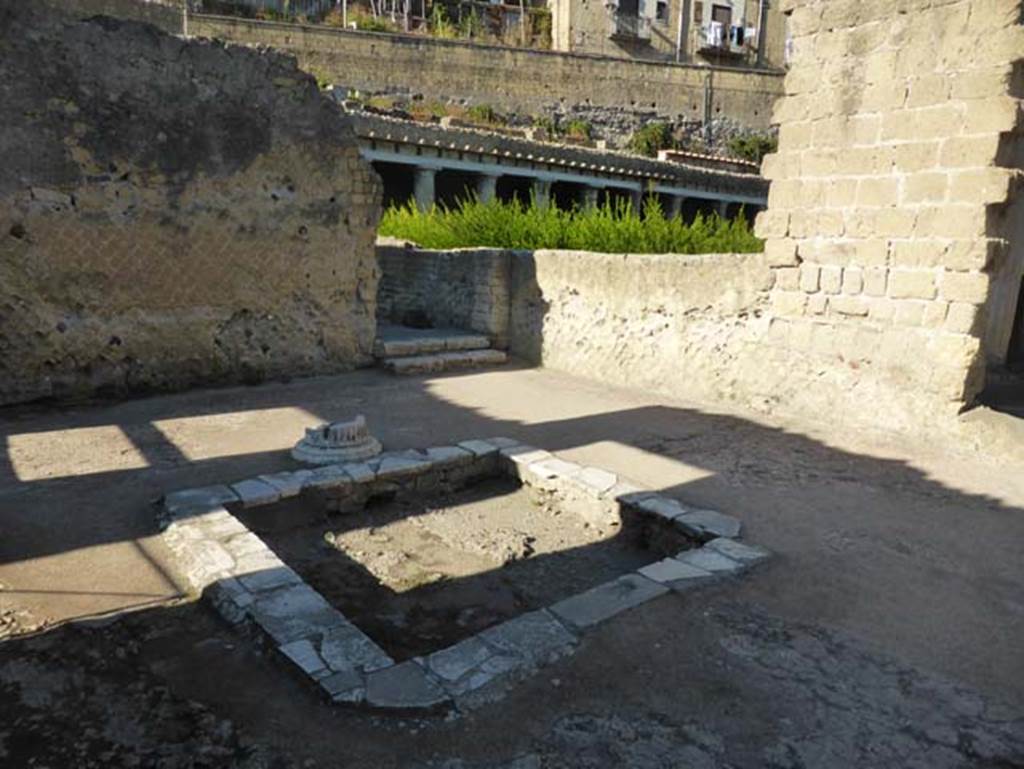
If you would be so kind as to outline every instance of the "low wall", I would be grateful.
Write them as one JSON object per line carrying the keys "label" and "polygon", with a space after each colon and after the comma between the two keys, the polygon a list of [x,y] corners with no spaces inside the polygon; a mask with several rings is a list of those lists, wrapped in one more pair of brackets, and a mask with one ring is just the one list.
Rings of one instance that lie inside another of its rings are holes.
{"label": "low wall", "polygon": [[0,405],[33,399],[178,388],[204,382],[233,382],[344,370],[370,361],[375,332],[376,263],[372,247],[380,202],[380,181],[360,156],[354,133],[335,104],[286,56],[167,36],[150,26],[106,17],[82,19],[6,2],[0,5],[0,70],[6,74],[5,107],[0,116]]}
{"label": "low wall", "polygon": [[486,104],[524,116],[547,114],[578,114],[598,124],[619,125],[619,133],[658,116],[678,122],[704,121],[706,86],[712,93],[711,115],[756,130],[768,130],[773,102],[783,93],[781,73],[721,69],[591,55],[481,45],[415,36],[356,32],[325,27],[192,14],[189,23],[189,33],[240,43],[266,45],[295,54],[302,68],[339,85],[366,92],[421,96],[428,101],[454,99]]}
{"label": "low wall", "polygon": [[449,251],[438,251],[414,249],[399,242],[378,241],[377,254],[381,275],[377,303],[377,316],[380,323],[408,323],[417,317],[426,317],[434,327],[453,327],[481,332],[491,337],[495,347],[507,347],[510,291],[510,252],[496,249],[472,249]]}

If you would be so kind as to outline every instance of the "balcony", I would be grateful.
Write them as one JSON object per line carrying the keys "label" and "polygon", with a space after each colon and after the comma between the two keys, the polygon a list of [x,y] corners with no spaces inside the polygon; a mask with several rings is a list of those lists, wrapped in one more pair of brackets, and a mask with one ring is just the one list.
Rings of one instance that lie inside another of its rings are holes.
{"label": "balcony", "polygon": [[649,41],[651,37],[651,21],[649,17],[617,12],[611,16],[609,37],[614,40],[631,41]]}

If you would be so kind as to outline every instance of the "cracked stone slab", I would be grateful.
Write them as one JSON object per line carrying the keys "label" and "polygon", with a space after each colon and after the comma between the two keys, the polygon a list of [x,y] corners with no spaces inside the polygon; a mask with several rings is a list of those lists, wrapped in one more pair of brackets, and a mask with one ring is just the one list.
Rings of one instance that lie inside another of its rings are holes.
{"label": "cracked stone slab", "polygon": [[335,671],[356,670],[370,672],[386,668],[394,664],[394,660],[356,626],[347,620],[346,620],[323,635],[319,643],[319,653],[331,670]]}
{"label": "cracked stone slab", "polygon": [[569,653],[577,643],[577,638],[548,609],[542,609],[523,614],[480,632],[479,637],[490,646],[502,652],[515,655],[523,658],[533,665],[543,665]]}
{"label": "cracked stone slab", "polygon": [[427,656],[424,661],[427,668],[433,673],[444,681],[449,683],[457,681],[496,653],[494,649],[490,648],[475,636],[472,636],[452,646]]}
{"label": "cracked stone slab", "polygon": [[500,677],[523,669],[524,661],[521,657],[492,652],[492,654],[475,667],[469,671],[457,681],[445,684],[445,688],[454,696],[460,697],[483,688]]}
{"label": "cracked stone slab", "polygon": [[213,510],[225,504],[238,501],[238,497],[232,489],[225,485],[214,485],[210,486],[186,489],[174,492],[165,496],[163,506],[165,511],[173,517],[177,517],[183,514]]}
{"label": "cracked stone slab", "polygon": [[458,447],[472,453],[474,457],[479,458],[496,455],[500,451],[498,447],[486,441],[480,440],[469,440],[458,443]]}
{"label": "cracked stone slab", "polygon": [[297,496],[301,491],[305,482],[311,477],[313,471],[309,470],[301,470],[293,472],[283,472],[272,474],[258,475],[258,479],[268,484],[277,489],[282,499]]}
{"label": "cracked stone slab", "polygon": [[244,507],[253,507],[277,502],[281,498],[280,491],[270,484],[258,479],[248,479],[232,485],[234,491]]}
{"label": "cracked stone slab", "polygon": [[688,534],[702,538],[713,537],[733,538],[739,536],[741,529],[741,524],[736,518],[711,510],[691,510],[673,519],[673,524]]}
{"label": "cracked stone slab", "polygon": [[307,639],[301,639],[279,646],[279,651],[293,663],[310,676],[314,675],[325,668],[325,663],[320,657],[314,645]]}
{"label": "cracked stone slab", "polygon": [[733,560],[746,565],[751,565],[765,560],[771,557],[771,552],[762,548],[742,543],[730,538],[717,538],[707,543],[704,548],[717,552]]}
{"label": "cracked stone slab", "polygon": [[208,589],[206,594],[219,613],[230,623],[236,624],[249,616],[248,609],[254,602],[254,596],[250,593],[234,578],[226,578],[215,581]]}
{"label": "cracked stone slab", "polygon": [[703,547],[702,548],[683,552],[674,557],[681,562],[713,573],[734,573],[742,569],[742,564],[714,550]]}
{"label": "cracked stone slab", "polygon": [[343,670],[324,677],[318,680],[318,685],[334,702],[346,702],[350,703],[362,701],[365,697],[365,682],[362,674],[354,670]]}
{"label": "cracked stone slab", "polygon": [[450,699],[442,687],[429,677],[426,671],[412,660],[384,669],[369,673],[366,680],[366,700],[371,706],[390,709],[415,709],[435,707]]}
{"label": "cracked stone slab", "polygon": [[552,605],[550,609],[558,618],[580,629],[588,628],[627,610],[633,608],[668,592],[668,588],[638,574],[629,574]]}
{"label": "cracked stone slab", "polygon": [[335,489],[352,484],[354,480],[343,465],[329,465],[315,469],[304,483],[304,488],[323,490]]}
{"label": "cracked stone slab", "polygon": [[303,583],[258,596],[251,611],[253,617],[259,626],[281,644],[327,632],[332,628],[346,622],[343,616],[310,587]]}
{"label": "cracked stone slab", "polygon": [[689,563],[682,562],[676,558],[667,558],[638,569],[638,573],[651,580],[678,589],[696,585],[703,581],[713,578],[712,572]]}

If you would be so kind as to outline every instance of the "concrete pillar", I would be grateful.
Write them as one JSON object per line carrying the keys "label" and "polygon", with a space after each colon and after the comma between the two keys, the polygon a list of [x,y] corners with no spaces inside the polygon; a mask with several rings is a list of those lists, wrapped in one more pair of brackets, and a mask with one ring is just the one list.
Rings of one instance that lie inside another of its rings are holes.
{"label": "concrete pillar", "polygon": [[680,11],[677,30],[676,53],[676,62],[685,62],[691,60],[690,43],[690,21],[693,15],[692,0],[683,0],[680,4]]}
{"label": "concrete pillar", "polygon": [[630,201],[634,212],[639,215],[642,211],[643,200],[644,196],[642,187],[638,189],[634,189],[630,191]]}
{"label": "concrete pillar", "polygon": [[581,187],[579,195],[579,203],[581,208],[586,209],[596,208],[598,204],[599,198],[600,188],[595,186],[585,185]]}
{"label": "concrete pillar", "polygon": [[498,175],[482,174],[477,177],[476,184],[476,192],[478,200],[482,203],[487,203],[493,200],[496,195],[496,187],[498,179]]}
{"label": "concrete pillar", "polygon": [[671,195],[669,198],[669,204],[665,214],[666,218],[670,219],[682,216],[682,207],[686,198],[681,195]]}
{"label": "concrete pillar", "polygon": [[534,179],[532,189],[534,206],[542,210],[547,208],[550,204],[551,190],[552,185],[551,181],[540,179]]}
{"label": "concrete pillar", "polygon": [[428,211],[434,206],[435,200],[435,178],[436,170],[432,168],[416,167],[414,174],[414,197],[417,208],[422,211]]}

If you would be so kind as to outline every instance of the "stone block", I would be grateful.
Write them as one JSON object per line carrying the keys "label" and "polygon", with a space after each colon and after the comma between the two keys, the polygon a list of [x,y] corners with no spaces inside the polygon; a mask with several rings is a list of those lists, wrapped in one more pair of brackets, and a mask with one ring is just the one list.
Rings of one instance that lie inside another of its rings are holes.
{"label": "stone block", "polygon": [[304,481],[303,489],[328,490],[336,490],[351,485],[354,481],[342,465],[328,465],[313,470],[311,475]]}
{"label": "stone block", "polygon": [[695,586],[701,582],[713,578],[713,574],[709,571],[681,561],[675,558],[667,558],[638,569],[638,573],[646,578],[658,583],[672,587]]}
{"label": "stone block", "polygon": [[319,656],[313,644],[307,639],[301,639],[278,646],[279,651],[289,660],[307,674],[312,676],[325,668],[324,662]]}
{"label": "stone block", "polygon": [[287,566],[281,566],[273,568],[254,572],[236,574],[237,579],[249,590],[255,593],[264,592],[284,586],[301,584],[302,580],[296,572]]}
{"label": "stone block", "polygon": [[179,517],[185,514],[193,514],[217,509],[223,505],[239,501],[235,491],[225,485],[210,486],[180,490],[169,494],[164,499],[163,508],[172,517]]}
{"label": "stone block", "polygon": [[[430,469],[431,464],[424,459],[407,456],[392,456],[380,459],[375,468],[377,480],[389,480],[417,475]],[[373,461],[369,465],[374,466]]]}
{"label": "stone block", "polygon": [[343,619],[321,636],[318,651],[330,669],[336,671],[355,670],[370,672],[383,669],[393,665],[394,661],[374,642],[355,625]]}
{"label": "stone block", "polygon": [[500,449],[487,441],[479,440],[469,440],[458,444],[459,448],[463,449],[472,453],[474,457],[479,458],[496,455]]}
{"label": "stone block", "polygon": [[918,270],[892,270],[889,275],[889,282],[888,295],[895,299],[934,299],[937,293],[934,271]]}
{"label": "stone block", "polygon": [[526,660],[532,665],[543,665],[570,652],[577,642],[576,638],[548,609],[543,609],[526,613],[480,632],[479,637],[490,646],[504,654],[517,656]]}
{"label": "stone block", "polygon": [[474,636],[445,649],[434,653],[425,658],[424,662],[428,670],[445,682],[455,682],[495,654],[495,650],[485,644]]}
{"label": "stone block", "polygon": [[405,710],[421,709],[437,707],[449,700],[448,695],[419,665],[412,661],[408,661],[368,674],[366,678],[366,700],[369,705],[379,708]]}
{"label": "stone block", "polygon": [[943,299],[953,302],[959,302],[979,305],[985,302],[988,295],[989,283],[989,276],[985,274],[976,272],[953,272],[947,271],[942,273],[939,284],[939,292]]}
{"label": "stone block", "polygon": [[744,543],[728,538],[717,538],[707,543],[704,547],[709,550],[717,552],[739,563],[750,565],[764,561],[771,557],[771,553],[765,549]]}
{"label": "stone block", "polygon": [[705,546],[695,550],[685,551],[677,555],[676,559],[683,563],[706,571],[715,574],[732,574],[742,570],[742,564],[714,549],[710,549]]}
{"label": "stone block", "polygon": [[254,621],[278,643],[282,644],[328,632],[335,627],[345,624],[344,617],[332,607],[318,594],[306,585],[302,584],[283,588],[257,597],[251,611]]}
{"label": "stone block", "polygon": [[346,473],[351,477],[353,482],[357,484],[363,484],[372,482],[376,477],[376,472],[368,463],[348,463],[343,466]]}
{"label": "stone block", "polygon": [[442,467],[466,465],[471,464],[475,455],[471,450],[454,446],[443,446],[439,447],[428,448],[426,451],[428,461],[436,466]]}
{"label": "stone block", "polygon": [[232,485],[234,491],[244,507],[253,507],[273,503],[279,501],[281,497],[280,491],[275,487],[264,481],[256,479],[248,479]]}
{"label": "stone block", "polygon": [[544,479],[568,478],[573,477],[580,472],[583,468],[578,464],[566,461],[550,455],[549,458],[539,460],[528,465],[528,471],[539,478]]}
{"label": "stone block", "polygon": [[673,499],[655,495],[644,495],[637,499],[631,499],[626,503],[645,513],[666,521],[672,521],[690,510]]}
{"label": "stone block", "polygon": [[295,472],[283,472],[258,476],[258,480],[270,485],[278,491],[281,499],[297,496],[301,491],[305,482],[311,478],[312,470],[300,470]]}
{"label": "stone block", "polygon": [[597,587],[559,602],[549,607],[551,612],[562,621],[577,629],[586,629],[625,611],[640,605],[667,592],[667,588],[638,574],[631,574],[603,584]]}
{"label": "stone block", "polygon": [[615,487],[618,481],[617,476],[613,473],[598,468],[590,467],[585,467],[572,476],[574,482],[596,496],[601,496],[605,495]]}
{"label": "stone block", "polygon": [[319,679],[318,685],[332,701],[350,703],[362,701],[365,697],[365,681],[363,675],[354,670],[343,670]]}
{"label": "stone block", "polygon": [[486,439],[486,442],[497,448],[499,450],[511,448],[524,445],[519,441],[505,437],[495,437]]}
{"label": "stone block", "polygon": [[694,510],[683,514],[673,519],[673,524],[686,533],[699,538],[712,537],[738,537],[741,530],[741,524],[736,518],[711,510]]}

